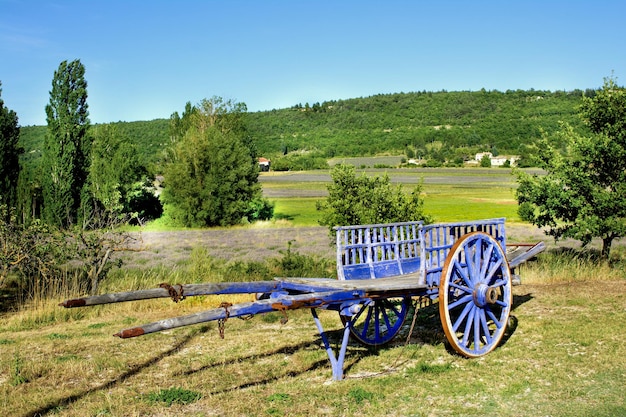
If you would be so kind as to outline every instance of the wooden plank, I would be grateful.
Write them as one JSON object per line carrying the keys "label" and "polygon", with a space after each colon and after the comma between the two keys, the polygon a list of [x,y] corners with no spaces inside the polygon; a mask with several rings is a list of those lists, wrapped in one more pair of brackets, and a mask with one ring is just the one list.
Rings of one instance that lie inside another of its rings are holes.
{"label": "wooden plank", "polygon": [[507,259],[509,263],[510,268],[513,269],[534,257],[545,250],[546,246],[544,242],[539,242],[531,246],[523,244],[516,245],[514,244],[507,246],[519,246],[519,248],[513,251],[507,253]]}
{"label": "wooden plank", "polygon": [[358,290],[364,291],[368,293],[375,292],[391,292],[406,291],[407,293],[428,288],[425,284],[419,284],[420,272],[385,278],[369,279],[345,280],[339,280],[323,278],[299,278],[295,277],[283,278],[275,278],[282,282],[285,288],[290,288],[290,284],[300,285],[303,287],[313,287],[329,289]]}
{"label": "wooden plank", "polygon": [[161,284],[160,288],[105,294],[85,297],[67,300],[58,305],[68,308],[141,300],[156,298],[161,298],[172,297],[176,302],[188,296],[225,294],[238,294],[270,292],[276,289],[276,283],[269,281],[259,281],[255,282],[236,282],[193,284],[175,285]]}
{"label": "wooden plank", "polygon": [[353,300],[358,300],[365,295],[361,292],[332,290],[327,292],[301,294],[297,295],[284,295],[279,297],[235,304],[224,304],[220,307],[183,316],[166,319],[119,331],[115,336],[122,338],[130,338],[179,327],[217,320],[225,320],[231,317],[236,317],[259,314],[275,311],[283,311],[304,308],[314,308],[321,307],[326,304],[337,303]]}

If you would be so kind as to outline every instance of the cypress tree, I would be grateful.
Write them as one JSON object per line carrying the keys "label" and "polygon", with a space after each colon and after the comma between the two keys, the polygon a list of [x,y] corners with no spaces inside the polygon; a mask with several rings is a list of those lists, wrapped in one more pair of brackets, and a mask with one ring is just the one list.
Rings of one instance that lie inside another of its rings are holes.
{"label": "cypress tree", "polygon": [[44,220],[50,224],[65,228],[77,222],[83,188],[87,180],[88,168],[89,142],[87,134],[90,124],[88,117],[87,92],[87,83],[84,77],[86,70],[78,59],[71,62],[63,61],[55,72],[50,93],[50,101],[46,108],[48,130],[45,141],[43,156],[43,179]]}

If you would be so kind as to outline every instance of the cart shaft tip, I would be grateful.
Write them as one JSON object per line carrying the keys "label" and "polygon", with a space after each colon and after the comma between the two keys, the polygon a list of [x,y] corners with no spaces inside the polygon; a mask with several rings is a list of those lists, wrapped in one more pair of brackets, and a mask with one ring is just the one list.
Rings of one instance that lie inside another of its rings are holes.
{"label": "cart shaft tip", "polygon": [[114,336],[122,338],[130,338],[143,335],[145,333],[144,329],[140,327],[135,327],[137,328],[126,329],[114,334]]}
{"label": "cart shaft tip", "polygon": [[66,308],[81,307],[86,305],[86,303],[85,299],[80,298],[82,299],[76,299],[66,300],[58,305]]}

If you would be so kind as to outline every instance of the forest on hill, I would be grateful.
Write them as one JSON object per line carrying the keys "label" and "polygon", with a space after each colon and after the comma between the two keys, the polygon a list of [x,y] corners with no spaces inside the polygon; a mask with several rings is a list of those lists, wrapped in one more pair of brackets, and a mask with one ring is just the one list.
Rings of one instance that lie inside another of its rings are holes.
{"label": "forest on hill", "polygon": [[[479,152],[491,152],[495,155],[521,155],[525,164],[532,164],[527,148],[544,131],[549,133],[558,130],[560,122],[569,123],[577,130],[583,127],[576,111],[583,95],[595,95],[595,90],[554,91],[520,90],[502,92],[483,90],[479,91],[395,93],[309,104],[297,104],[289,108],[247,113],[247,129],[259,155],[270,158],[274,169],[305,169],[324,168],[329,158],[381,155],[402,155],[423,161],[429,166],[458,166]],[[119,132],[135,145],[147,166],[158,171],[162,155],[169,143],[169,119],[157,119],[150,121],[115,122]],[[26,150],[22,160],[29,161],[39,156],[46,130],[46,126],[27,126],[21,128],[21,146]]]}

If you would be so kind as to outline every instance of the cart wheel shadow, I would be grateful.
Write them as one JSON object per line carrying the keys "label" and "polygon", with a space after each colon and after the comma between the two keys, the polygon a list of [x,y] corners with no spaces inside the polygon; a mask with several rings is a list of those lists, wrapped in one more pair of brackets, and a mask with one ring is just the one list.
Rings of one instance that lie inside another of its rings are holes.
{"label": "cart wheel shadow", "polygon": [[[518,320],[515,315],[511,314],[509,317],[509,322],[507,328],[498,348],[505,345],[512,336],[516,330],[518,326]],[[521,305],[533,299],[533,297],[530,293],[525,295],[513,295],[512,313]]]}
{"label": "cart wheel shadow", "polygon": [[[513,301],[506,330],[499,344],[495,349],[498,349],[505,345],[514,334],[518,326],[518,318],[513,313],[518,307],[534,298],[530,293],[525,295],[513,295]],[[444,343],[447,351],[451,354],[457,356],[462,356],[452,348],[447,341],[444,334]]]}
{"label": "cart wheel shadow", "polygon": [[[418,316],[415,321],[415,325],[412,333],[410,337],[409,343],[414,344],[444,345],[447,351],[451,354],[457,356],[461,356],[448,343],[443,329],[439,315],[439,307],[437,303],[428,306],[419,308],[416,312]],[[505,345],[515,332],[518,325],[518,319],[513,313],[518,307],[534,298],[530,293],[523,295],[513,295],[513,301],[509,318],[509,322],[498,348]],[[401,335],[392,342],[391,346],[400,346],[405,344],[405,336]],[[411,317],[408,317],[407,322],[411,321]]]}

